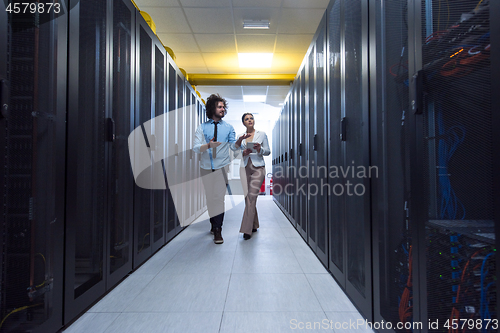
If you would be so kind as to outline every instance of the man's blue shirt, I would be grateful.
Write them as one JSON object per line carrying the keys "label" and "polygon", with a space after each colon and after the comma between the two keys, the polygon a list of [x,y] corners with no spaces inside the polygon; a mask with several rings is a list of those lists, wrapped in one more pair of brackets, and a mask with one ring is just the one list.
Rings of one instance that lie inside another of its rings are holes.
{"label": "man's blue shirt", "polygon": [[201,153],[200,149],[202,145],[209,143],[214,136],[214,120],[211,119],[206,122],[201,124],[196,130],[193,151],[201,154],[200,168],[209,170],[212,169],[219,169],[227,165],[231,162],[230,158],[229,149],[236,151],[237,149],[235,145],[236,141],[234,127],[221,119],[217,125],[217,141],[223,143],[216,148],[216,158],[212,158],[212,148],[208,149],[202,153]]}

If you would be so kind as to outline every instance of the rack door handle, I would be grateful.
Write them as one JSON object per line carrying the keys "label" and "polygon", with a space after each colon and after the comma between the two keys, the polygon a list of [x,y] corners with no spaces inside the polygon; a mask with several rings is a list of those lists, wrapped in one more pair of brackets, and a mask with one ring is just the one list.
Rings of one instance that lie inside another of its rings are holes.
{"label": "rack door handle", "polygon": [[341,120],[341,127],[340,140],[342,141],[346,141],[346,132],[347,122],[345,117],[344,116]]}
{"label": "rack door handle", "polygon": [[8,118],[9,109],[10,91],[9,83],[6,79],[0,78],[0,118]]}

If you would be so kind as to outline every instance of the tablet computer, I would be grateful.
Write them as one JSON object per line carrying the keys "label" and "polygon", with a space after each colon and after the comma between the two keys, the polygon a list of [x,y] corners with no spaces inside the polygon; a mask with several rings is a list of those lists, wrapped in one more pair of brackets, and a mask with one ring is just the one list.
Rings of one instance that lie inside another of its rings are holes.
{"label": "tablet computer", "polygon": [[252,151],[252,153],[257,153],[257,150],[253,148],[254,146],[254,144],[258,143],[256,142],[247,142],[246,145],[247,149],[251,149]]}

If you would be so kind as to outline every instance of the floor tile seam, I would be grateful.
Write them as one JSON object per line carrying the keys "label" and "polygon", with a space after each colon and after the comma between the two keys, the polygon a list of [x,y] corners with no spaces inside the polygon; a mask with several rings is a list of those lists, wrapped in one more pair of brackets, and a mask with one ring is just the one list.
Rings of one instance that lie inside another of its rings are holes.
{"label": "floor tile seam", "polygon": [[220,332],[222,328],[224,316],[224,312],[226,307],[229,291],[230,286],[233,272],[235,262],[236,258],[236,252],[239,246],[240,246],[240,242],[237,242],[234,250],[233,259],[229,276],[229,280],[228,283],[222,311],[221,320],[220,320],[218,332]]}
{"label": "floor tile seam", "polygon": [[324,307],[319,299],[317,294],[315,290],[311,284],[311,281],[308,279],[307,274],[304,274],[305,278],[311,289],[316,298],[316,299],[322,310],[326,313],[326,311]]}
{"label": "floor tile seam", "polygon": [[249,272],[241,273],[237,272],[235,273],[230,274],[233,275],[304,275],[307,274],[302,272],[294,273],[280,273],[282,272],[274,273],[255,273]]}
{"label": "floor tile seam", "polygon": [[[294,310],[296,311],[290,310],[244,310],[239,311],[231,310],[227,310],[224,312],[231,313],[292,313],[296,312],[305,313],[321,313],[325,314],[325,311],[321,310],[322,311],[302,311]],[[331,312],[336,312],[334,311],[328,311]],[[357,313],[352,311],[351,311],[353,313]]]}
{"label": "floor tile seam", "polygon": [[113,321],[112,320],[103,332],[104,333],[110,329],[114,323],[115,322],[117,321],[120,316],[121,313],[119,314],[115,317]]}
{"label": "floor tile seam", "polygon": [[[288,238],[286,238],[287,240],[287,242],[295,258],[295,259],[299,265],[299,266],[305,276],[306,273],[303,267],[302,266],[301,262],[298,258],[296,253],[288,240]],[[304,242],[305,242],[302,238],[301,236],[300,239]]]}
{"label": "floor tile seam", "polygon": [[[175,258],[182,249],[186,246],[188,242],[194,236],[192,235],[185,241],[183,245],[179,247],[179,248],[171,257],[161,268],[158,272],[153,278],[154,279],[160,272],[162,270]],[[170,245],[172,244],[170,242],[164,245],[166,246],[162,247],[165,248]],[[180,232],[186,232],[187,230],[187,228]],[[154,254],[157,255],[158,253],[158,252]]]}
{"label": "floor tile seam", "polygon": [[[168,260],[166,264],[155,274],[150,274],[153,275],[153,278],[141,288],[140,289],[136,295],[130,302],[131,303],[132,303],[141,295],[144,290],[152,281],[156,279],[160,273],[166,266],[174,257],[174,256],[169,260]],[[125,308],[122,312],[126,312],[126,309],[134,304],[131,304],[126,307]]]}
{"label": "floor tile seam", "polygon": [[145,311],[143,312],[135,310],[135,311],[122,312],[122,314],[130,315],[131,314],[141,314],[150,313],[155,314],[174,313],[222,313],[222,311],[202,311],[198,310],[194,311],[190,310],[174,311],[170,310],[163,310]]}

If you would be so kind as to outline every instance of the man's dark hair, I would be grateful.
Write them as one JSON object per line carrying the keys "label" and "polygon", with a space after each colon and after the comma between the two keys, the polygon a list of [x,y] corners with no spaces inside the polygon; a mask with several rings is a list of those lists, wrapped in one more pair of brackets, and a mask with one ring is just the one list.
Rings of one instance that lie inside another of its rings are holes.
{"label": "man's dark hair", "polygon": [[218,102],[224,102],[224,106],[227,110],[227,101],[218,94],[213,94],[208,97],[206,104],[206,114],[207,118],[212,119],[212,117],[215,111]]}

